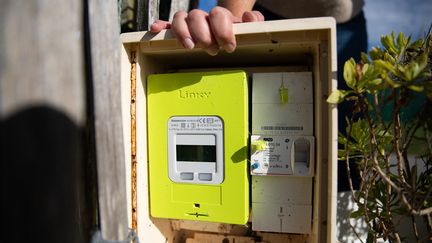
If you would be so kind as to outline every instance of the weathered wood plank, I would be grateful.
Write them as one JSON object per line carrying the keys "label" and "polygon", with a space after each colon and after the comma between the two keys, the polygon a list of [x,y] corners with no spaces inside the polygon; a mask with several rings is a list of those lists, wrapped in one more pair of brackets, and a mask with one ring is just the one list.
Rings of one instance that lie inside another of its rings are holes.
{"label": "weathered wood plank", "polygon": [[95,212],[91,195],[92,181],[88,181],[86,175],[88,171],[85,146],[86,112],[86,91],[83,38],[83,1],[28,0],[2,0],[0,10],[0,101],[1,131],[0,130],[2,197],[2,242],[88,242],[93,229]]}
{"label": "weathered wood plank", "polygon": [[137,0],[137,30],[140,31],[149,30],[151,25],[155,20],[159,19],[159,6],[160,0]]}
{"label": "weathered wood plank", "polygon": [[168,1],[152,0],[137,0],[137,6],[136,10],[137,30],[142,31],[149,30],[152,23],[156,20],[160,19],[164,19],[172,21],[173,17],[176,12],[181,10],[188,11],[192,7],[197,7],[197,1],[193,0],[172,0]]}
{"label": "weathered wood plank", "polygon": [[221,242],[226,243],[254,243],[257,241],[252,237],[243,236],[225,235],[220,235],[208,233],[194,233],[194,234],[193,238],[188,238],[186,239],[186,243],[199,243],[203,242],[210,243],[217,243]]}
{"label": "weathered wood plank", "polygon": [[178,11],[188,11],[190,6],[190,1],[188,0],[171,0],[171,5],[169,15],[169,21],[172,21],[174,14]]}
{"label": "weathered wood plank", "polygon": [[136,0],[117,0],[122,3],[121,4],[121,32],[123,33],[125,32],[136,31],[136,25],[137,27],[136,18],[136,13],[137,15],[136,8],[136,4],[137,4]]}
{"label": "weathered wood plank", "polygon": [[127,223],[126,186],[122,124],[120,78],[120,55],[119,22],[116,0],[89,0],[88,9],[89,13],[90,47],[94,104],[94,114],[98,179],[99,207],[102,236],[105,240],[116,241],[121,240],[125,240],[128,234]]}
{"label": "weathered wood plank", "polygon": [[[0,114],[4,116],[35,104],[49,105],[66,113],[76,123],[82,125],[85,120],[85,88],[83,64],[82,17],[82,6],[81,2],[72,1],[61,4],[53,0],[44,1],[40,0],[28,2],[24,0],[16,1],[7,0],[2,2],[0,21],[0,53],[2,57],[0,61],[1,92],[0,101]],[[54,24],[54,20],[59,22]]]}

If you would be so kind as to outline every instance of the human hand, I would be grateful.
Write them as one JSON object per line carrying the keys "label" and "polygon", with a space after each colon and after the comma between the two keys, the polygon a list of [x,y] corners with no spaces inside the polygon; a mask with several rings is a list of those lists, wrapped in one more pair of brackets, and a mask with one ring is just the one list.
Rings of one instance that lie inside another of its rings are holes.
{"label": "human hand", "polygon": [[240,18],[233,15],[228,9],[217,6],[208,13],[204,11],[196,9],[189,12],[181,11],[177,12],[174,16],[172,23],[160,20],[155,21],[151,26],[150,31],[157,33],[164,29],[171,29],[179,42],[187,49],[192,49],[195,47],[199,47],[205,49],[207,53],[213,56],[217,54],[221,48],[230,53],[234,51],[236,47],[236,40],[233,31],[233,23],[248,22],[264,21],[264,17],[259,11],[245,11]]}

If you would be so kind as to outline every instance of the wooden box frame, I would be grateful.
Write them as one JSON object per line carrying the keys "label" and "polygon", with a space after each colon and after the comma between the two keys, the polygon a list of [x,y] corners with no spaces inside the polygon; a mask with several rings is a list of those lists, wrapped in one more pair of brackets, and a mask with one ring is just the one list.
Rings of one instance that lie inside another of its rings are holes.
{"label": "wooden box frame", "polygon": [[[237,41],[237,50],[230,54],[221,51],[216,57],[211,57],[201,49],[186,50],[178,44],[171,31],[163,31],[157,34],[145,32],[122,33],[121,77],[122,109],[124,133],[129,226],[136,229],[141,242],[223,242],[272,242],[336,242],[337,146],[337,112],[336,107],[326,102],[327,97],[336,87],[336,24],[333,18],[328,17],[235,24],[234,31]],[[308,70],[313,72],[314,94],[314,126],[316,138],[316,174],[314,178],[312,234],[308,235],[282,234],[261,232],[253,232],[245,226],[177,220],[157,219],[149,216],[147,161],[146,90],[146,78],[148,74],[192,70],[225,70],[232,69],[244,69],[248,72],[288,71],[303,71]]]}

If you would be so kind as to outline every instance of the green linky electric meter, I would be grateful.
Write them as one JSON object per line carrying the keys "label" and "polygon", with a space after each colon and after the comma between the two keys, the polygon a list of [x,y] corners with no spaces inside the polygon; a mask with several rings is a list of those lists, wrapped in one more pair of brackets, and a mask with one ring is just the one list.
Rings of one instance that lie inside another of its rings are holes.
{"label": "green linky electric meter", "polygon": [[152,217],[195,220],[237,224],[244,224],[248,221],[249,209],[249,187],[247,166],[248,136],[248,95],[246,74],[242,71],[179,73],[150,75],[147,82],[148,100],[148,143],[149,165],[150,209]]}

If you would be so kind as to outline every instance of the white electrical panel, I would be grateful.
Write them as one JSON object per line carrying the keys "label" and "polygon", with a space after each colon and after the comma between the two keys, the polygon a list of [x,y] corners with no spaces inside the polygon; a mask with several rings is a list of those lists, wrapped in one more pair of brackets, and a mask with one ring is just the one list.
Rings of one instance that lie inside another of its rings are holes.
{"label": "white electrical panel", "polygon": [[312,192],[315,161],[315,140],[313,131],[314,117],[312,72],[281,72],[279,73],[259,73],[253,74],[252,87],[252,125],[251,148],[252,198],[252,228],[256,231],[262,231],[292,233],[310,233],[312,225]]}

